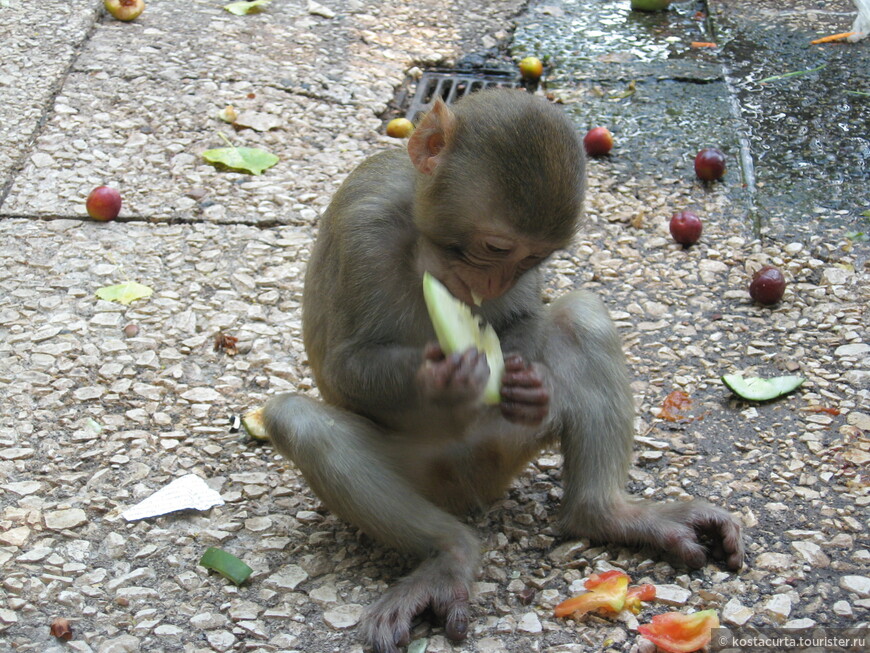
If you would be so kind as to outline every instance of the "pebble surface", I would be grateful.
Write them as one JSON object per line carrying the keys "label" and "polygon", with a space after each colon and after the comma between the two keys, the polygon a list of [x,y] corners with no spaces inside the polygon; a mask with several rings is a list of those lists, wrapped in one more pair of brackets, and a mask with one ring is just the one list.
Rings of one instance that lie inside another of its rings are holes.
{"label": "pebble surface", "polygon": [[[412,62],[449,60],[472,34],[497,42],[517,2],[482,11],[460,30],[447,2],[435,2],[423,28],[411,3],[272,3],[269,11],[240,21],[215,6],[151,2],[143,17],[128,25],[101,19],[94,28],[70,8],[65,49],[84,44],[2,206],[0,229],[0,486],[0,640],[18,652],[257,651],[362,651],[356,627],[366,607],[413,565],[405,556],[373,542],[326,511],[297,472],[268,446],[231,431],[229,418],[289,389],[316,395],[301,340],[301,284],[319,214],[338,183],[365,156],[394,143],[379,135],[379,113]],[[604,298],[624,340],[637,406],[637,440],[629,487],[635,494],[663,501],[699,496],[734,511],[746,527],[748,566],[736,575],[711,565],[692,573],[648,552],[558,540],[554,524],[561,491],[561,455],[543,451],[491,510],[468,519],[484,543],[467,643],[452,645],[439,626],[420,621],[411,633],[427,653],[487,651],[650,651],[635,629],[657,612],[715,608],[728,625],[866,625],[870,606],[870,544],[867,537],[870,380],[867,250],[836,231],[794,243],[754,240],[722,186],[708,191],[687,178],[615,178],[607,160],[591,162],[587,223],[573,247],[556,255],[547,267],[545,301],[580,287]],[[581,589],[586,575],[615,567],[659,587],[661,600],[647,605],[635,619],[554,619],[552,608]],[[241,131],[232,138],[275,151],[283,162],[261,177],[218,171],[200,161],[201,150],[220,144],[214,114],[227,104],[282,120],[283,127]],[[127,523],[119,513],[188,472],[200,475],[227,502],[204,513],[185,512]],[[800,373],[808,380],[799,391],[770,404],[748,404],[731,396],[718,377],[732,371],[765,376]],[[123,180],[126,222],[82,222],[85,192],[110,177]],[[746,290],[752,273],[766,263],[781,267],[789,283],[784,300],[772,309],[753,305]],[[218,546],[242,558],[254,572],[240,588],[195,564],[207,546]],[[672,241],[666,226],[673,209],[692,206],[706,219],[702,241],[686,250]],[[132,279],[154,288],[153,296],[126,306],[96,298],[97,288]],[[677,388],[692,396],[699,419],[675,424],[658,418],[664,396]],[[48,631],[58,616],[69,618],[74,637],[62,646]],[[341,65],[311,56],[336,42],[346,49]],[[214,349],[219,331],[238,338],[238,355]],[[157,47],[171,32],[177,52],[199,52],[185,58]],[[4,61],[0,84],[14,85],[17,68]]]}

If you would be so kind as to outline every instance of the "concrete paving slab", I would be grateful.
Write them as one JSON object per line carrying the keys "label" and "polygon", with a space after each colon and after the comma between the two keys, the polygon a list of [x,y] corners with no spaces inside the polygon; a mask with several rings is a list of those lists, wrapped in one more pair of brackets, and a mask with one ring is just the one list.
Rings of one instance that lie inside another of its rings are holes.
{"label": "concrete paving slab", "polygon": [[0,7],[0,107],[0,205],[8,188],[8,181],[40,127],[46,110],[51,106],[52,96],[61,87],[65,75],[82,43],[89,36],[96,14],[96,4],[91,0],[46,0],[37,4],[22,2],[6,3]]}
{"label": "concrete paving slab", "polygon": [[[189,77],[172,83],[141,77],[127,81],[113,76],[73,73],[55,100],[53,115],[43,129],[21,174],[17,176],[0,215],[33,215],[43,217],[85,217],[84,200],[92,188],[103,183],[117,187],[123,196],[122,218],[158,221],[206,220],[220,222],[275,223],[313,222],[339,181],[379,139],[380,121],[366,108],[355,105],[338,105],[243,81],[227,83]],[[279,157],[281,162],[261,175],[219,170],[201,158],[206,149],[226,146],[218,134],[223,131],[236,146],[264,148]],[[280,127],[264,133],[248,129],[237,131],[216,116],[228,104],[240,111],[256,111],[275,118]]]}

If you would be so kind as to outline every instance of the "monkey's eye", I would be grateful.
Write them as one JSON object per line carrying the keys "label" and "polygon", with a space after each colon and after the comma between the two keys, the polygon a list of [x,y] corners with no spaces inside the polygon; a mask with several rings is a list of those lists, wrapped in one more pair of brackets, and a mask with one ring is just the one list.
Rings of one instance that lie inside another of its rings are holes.
{"label": "monkey's eye", "polygon": [[487,252],[494,254],[502,255],[506,255],[511,252],[511,248],[501,247],[497,245],[490,242],[485,242],[485,248]]}

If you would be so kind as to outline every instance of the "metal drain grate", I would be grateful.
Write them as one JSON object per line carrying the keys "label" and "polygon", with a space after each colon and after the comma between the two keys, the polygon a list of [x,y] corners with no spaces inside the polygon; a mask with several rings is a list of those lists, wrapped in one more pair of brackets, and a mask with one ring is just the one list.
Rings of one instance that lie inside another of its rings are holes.
{"label": "metal drain grate", "polygon": [[514,75],[496,72],[488,73],[460,73],[438,72],[424,72],[417,86],[415,94],[405,115],[411,122],[416,122],[422,113],[426,112],[437,97],[441,97],[446,104],[450,105],[462,97],[470,93],[492,87],[515,88],[520,86],[520,82]]}

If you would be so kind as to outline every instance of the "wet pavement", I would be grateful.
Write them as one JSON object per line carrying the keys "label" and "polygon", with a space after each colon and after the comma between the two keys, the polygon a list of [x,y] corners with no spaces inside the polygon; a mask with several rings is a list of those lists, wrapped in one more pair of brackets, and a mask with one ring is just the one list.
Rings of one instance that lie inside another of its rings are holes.
{"label": "wet pavement", "polygon": [[[608,125],[617,137],[614,166],[622,175],[691,175],[694,153],[702,146],[717,146],[727,154],[731,171],[724,180],[730,194],[744,206],[745,219],[755,232],[782,240],[795,239],[841,225],[854,232],[870,231],[870,218],[863,214],[870,208],[870,84],[870,48],[869,41],[811,46],[810,40],[847,30],[856,14],[851,1],[790,3],[786,10],[780,2],[677,2],[666,12],[631,12],[625,3],[586,1],[540,3],[519,20],[512,51],[549,57],[553,74],[547,78],[548,90],[569,102],[580,126]],[[770,77],[822,67],[815,73],[763,82]],[[692,42],[715,43],[717,47],[692,47]]]}

